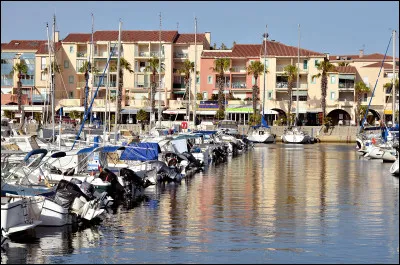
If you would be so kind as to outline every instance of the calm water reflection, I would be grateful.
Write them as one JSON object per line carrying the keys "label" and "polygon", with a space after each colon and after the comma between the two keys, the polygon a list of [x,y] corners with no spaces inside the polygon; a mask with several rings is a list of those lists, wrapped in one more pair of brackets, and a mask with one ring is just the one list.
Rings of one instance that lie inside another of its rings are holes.
{"label": "calm water reflection", "polygon": [[254,150],[236,158],[230,159],[228,163],[211,168],[181,183],[148,188],[147,194],[150,199],[131,209],[121,208],[107,215],[101,226],[80,230],[74,228],[40,228],[32,242],[9,243],[6,252],[2,251],[2,263],[252,263],[399,263],[399,179],[388,174],[390,165],[377,161],[360,160],[354,150],[354,145],[338,144],[292,145],[258,145]]}

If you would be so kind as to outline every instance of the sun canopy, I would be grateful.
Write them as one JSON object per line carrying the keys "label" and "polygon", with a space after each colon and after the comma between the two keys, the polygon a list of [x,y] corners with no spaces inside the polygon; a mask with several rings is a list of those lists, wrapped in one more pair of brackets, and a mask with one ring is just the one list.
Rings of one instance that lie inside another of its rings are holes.
{"label": "sun canopy", "polygon": [[122,153],[120,159],[123,160],[147,161],[150,160],[158,160],[158,155],[161,151],[160,147],[158,143],[153,143],[147,142],[149,143],[132,143],[128,145],[125,146],[125,150]]}

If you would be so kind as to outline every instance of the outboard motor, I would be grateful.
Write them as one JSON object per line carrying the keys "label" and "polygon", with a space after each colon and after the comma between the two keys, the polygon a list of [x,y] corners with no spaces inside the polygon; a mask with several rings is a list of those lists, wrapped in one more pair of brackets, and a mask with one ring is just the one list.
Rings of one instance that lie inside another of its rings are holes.
{"label": "outboard motor", "polygon": [[124,188],[125,192],[125,195],[133,199],[137,198],[143,195],[143,193],[144,189],[152,184],[148,179],[144,179],[140,177],[133,171],[127,168],[124,168],[120,170],[120,175],[123,179],[126,184]]}
{"label": "outboard motor", "polygon": [[115,200],[118,200],[123,199],[124,191],[125,191],[123,186],[120,184],[116,175],[108,169],[106,168],[105,167],[102,171],[101,173],[100,171],[99,178],[103,181],[107,181],[111,183],[111,185],[108,191],[107,191],[110,196]]}

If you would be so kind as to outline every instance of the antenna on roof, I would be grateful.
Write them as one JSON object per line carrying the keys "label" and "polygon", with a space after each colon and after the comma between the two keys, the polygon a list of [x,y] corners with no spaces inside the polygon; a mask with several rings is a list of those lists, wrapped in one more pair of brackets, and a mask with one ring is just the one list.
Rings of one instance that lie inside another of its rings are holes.
{"label": "antenna on roof", "polygon": [[177,22],[177,32],[179,29],[179,22]]}

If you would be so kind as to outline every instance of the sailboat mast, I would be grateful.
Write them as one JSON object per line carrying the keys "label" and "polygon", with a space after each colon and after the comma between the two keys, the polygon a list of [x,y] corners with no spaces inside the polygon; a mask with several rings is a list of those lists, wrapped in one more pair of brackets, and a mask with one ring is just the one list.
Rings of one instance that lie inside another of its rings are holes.
{"label": "sailboat mast", "polygon": [[[55,112],[54,114],[55,108],[55,94],[54,75],[54,71],[51,71],[51,76],[50,74],[51,79],[51,83],[52,99],[52,113],[53,111],[52,120],[52,126],[53,138],[55,135]],[[53,53],[53,57],[54,55],[54,50],[56,50],[51,48],[55,45],[55,27],[56,19],[54,14],[53,19],[53,41],[51,46],[49,46],[49,50],[52,49]],[[51,54],[50,57],[50,70],[52,67]]]}
{"label": "sailboat mast", "polygon": [[266,89],[266,60],[267,38],[268,37],[267,30],[267,24],[266,26],[266,30],[264,36],[264,74],[263,72],[264,78],[263,95],[263,110],[262,108],[263,114],[263,118],[265,114],[265,107],[266,101],[265,97]]}
{"label": "sailboat mast", "polygon": [[161,128],[161,29],[162,23],[161,12],[159,13],[160,21],[159,38],[159,79],[158,96],[158,114],[159,128]]}
{"label": "sailboat mast", "polygon": [[300,65],[300,59],[299,61],[300,53],[300,24],[298,24],[298,55],[297,72],[297,87],[296,104],[296,122],[298,121],[299,111],[299,81],[300,75],[299,77]]}
{"label": "sailboat mast", "polygon": [[396,64],[395,60],[396,52],[395,48],[396,42],[396,32],[394,29],[392,33],[393,34],[393,38],[392,36],[393,42],[393,75],[392,94],[392,120],[393,128],[395,125],[395,114],[396,110],[395,105],[396,101],[395,80],[396,82],[395,74],[395,70]]}
{"label": "sailboat mast", "polygon": [[[117,73],[116,84],[117,88],[116,93],[116,104],[118,104],[119,95],[119,91],[120,73],[120,63],[121,45],[121,29],[122,23],[120,19],[119,26],[118,45],[118,50],[117,69]],[[115,142],[116,145],[117,141],[116,135],[117,131],[117,111],[117,107],[116,105],[115,120],[115,129],[114,127],[115,134],[114,136]]]}
{"label": "sailboat mast", "polygon": [[[89,58],[89,62],[91,62],[88,68],[89,72],[89,77],[91,74],[92,78],[91,81],[90,98],[92,98],[93,97],[94,81],[93,71],[92,71],[94,63],[94,55],[93,57],[94,49],[93,41],[94,29],[94,18],[93,13],[91,14],[92,18],[92,24],[91,41],[90,55],[91,61]],[[90,113],[89,118],[89,125],[92,125],[92,116]],[[89,87],[89,84],[88,85]]]}
{"label": "sailboat mast", "polygon": [[[48,46],[49,62],[48,71],[48,75],[50,83],[49,94],[52,93],[52,77],[51,79],[52,74],[51,59],[51,51],[50,46],[51,48],[49,32],[48,22],[46,25],[47,30]],[[53,134],[54,136],[54,132],[53,130]],[[47,95],[46,98],[47,100]],[[48,119],[48,114],[47,117]]]}
{"label": "sailboat mast", "polygon": [[196,117],[197,101],[196,103],[197,97],[197,85],[196,87],[197,81],[197,17],[195,17],[195,51],[194,70],[194,77],[195,75],[194,82],[194,98],[195,103],[193,107],[193,117],[194,127],[196,130]]}

